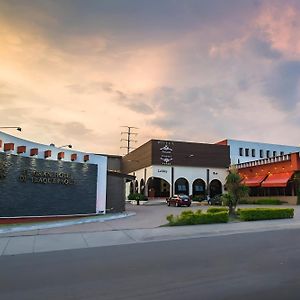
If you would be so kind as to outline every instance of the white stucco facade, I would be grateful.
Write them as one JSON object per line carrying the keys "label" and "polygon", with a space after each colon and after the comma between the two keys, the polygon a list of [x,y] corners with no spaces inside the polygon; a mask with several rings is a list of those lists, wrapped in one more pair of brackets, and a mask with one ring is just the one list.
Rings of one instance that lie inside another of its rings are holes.
{"label": "white stucco facade", "polygon": [[[136,180],[138,183],[140,193],[140,184],[143,179],[145,183],[145,190],[147,195],[148,188],[147,184],[149,179],[153,177],[162,179],[166,181],[170,186],[170,192],[173,188],[173,194],[175,193],[175,184],[176,180],[180,178],[184,178],[188,181],[189,189],[189,193],[191,196],[193,189],[193,185],[194,181],[198,179],[202,179],[205,183],[207,188],[207,175],[209,172],[209,184],[215,179],[219,181],[222,185],[222,192],[224,192],[224,186],[226,177],[228,173],[228,169],[224,168],[217,168],[195,167],[173,166],[157,165],[153,165],[136,171],[129,174],[136,176]],[[127,184],[126,189],[126,195],[130,194],[130,186],[131,185]],[[172,186],[172,167],[173,169],[173,187]]]}
{"label": "white stucco facade", "polygon": [[268,157],[267,155],[269,152],[269,157],[270,157],[282,155],[300,151],[300,147],[275,144],[264,143],[256,142],[244,141],[228,139],[226,144],[230,146],[230,154],[231,164],[236,164],[241,163],[248,162]]}

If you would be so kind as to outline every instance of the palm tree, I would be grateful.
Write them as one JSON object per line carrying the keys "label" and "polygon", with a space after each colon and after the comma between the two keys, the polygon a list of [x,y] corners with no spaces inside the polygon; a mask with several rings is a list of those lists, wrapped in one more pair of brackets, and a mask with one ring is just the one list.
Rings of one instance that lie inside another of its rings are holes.
{"label": "palm tree", "polygon": [[235,215],[236,206],[237,206],[240,199],[244,197],[248,196],[249,190],[247,186],[246,186],[242,183],[242,179],[237,170],[234,166],[229,171],[229,173],[226,178],[225,186],[227,190],[228,193],[224,195],[223,199],[224,199],[227,204],[229,208],[229,214],[231,215]]}

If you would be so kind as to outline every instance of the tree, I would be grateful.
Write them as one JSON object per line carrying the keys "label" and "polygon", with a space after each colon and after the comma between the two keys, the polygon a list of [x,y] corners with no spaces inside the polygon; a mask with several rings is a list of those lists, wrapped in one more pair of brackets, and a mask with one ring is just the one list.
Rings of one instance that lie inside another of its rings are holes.
{"label": "tree", "polygon": [[247,186],[246,186],[242,183],[242,179],[238,172],[236,168],[232,167],[229,171],[229,173],[226,178],[225,186],[227,190],[227,194],[224,195],[223,198],[224,201],[229,208],[229,214],[231,215],[235,215],[236,206],[237,206],[241,198],[248,196],[249,190]]}

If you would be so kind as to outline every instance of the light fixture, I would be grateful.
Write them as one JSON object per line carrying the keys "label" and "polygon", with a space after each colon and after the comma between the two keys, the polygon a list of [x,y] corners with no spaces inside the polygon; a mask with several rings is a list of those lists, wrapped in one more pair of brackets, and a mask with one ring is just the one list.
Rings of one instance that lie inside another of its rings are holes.
{"label": "light fixture", "polygon": [[[74,147],[70,144],[66,145],[63,145],[56,148],[62,148],[65,147],[70,148]],[[50,146],[52,147],[56,147],[54,143],[51,143]]]}
{"label": "light fixture", "polygon": [[19,131],[22,131],[22,128],[21,127],[13,126],[3,126],[5,127],[0,127],[2,129],[15,129]]}

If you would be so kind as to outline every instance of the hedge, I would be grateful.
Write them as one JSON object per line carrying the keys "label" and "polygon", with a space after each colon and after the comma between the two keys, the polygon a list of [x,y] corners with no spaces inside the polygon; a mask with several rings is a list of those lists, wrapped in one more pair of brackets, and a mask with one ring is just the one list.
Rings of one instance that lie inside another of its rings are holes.
{"label": "hedge", "polygon": [[274,219],[276,219],[293,218],[294,214],[294,209],[292,208],[246,208],[244,209],[239,209],[238,211],[240,219],[244,221],[267,220]]}
{"label": "hedge", "polygon": [[255,204],[264,205],[281,205],[282,203],[282,201],[278,199],[265,198],[267,199],[259,199],[254,202]]}
{"label": "hedge", "polygon": [[128,200],[133,200],[146,201],[147,199],[147,197],[142,194],[138,193],[132,193],[128,195]]}
{"label": "hedge", "polygon": [[223,211],[228,212],[228,207],[211,207],[207,209],[207,213],[225,212]]}
{"label": "hedge", "polygon": [[196,211],[197,212],[189,211],[184,211],[178,216],[171,215],[167,216],[167,220],[168,220],[170,226],[192,225],[202,224],[223,223],[227,223],[229,218],[228,217],[228,212],[226,211],[222,211],[214,213],[202,213],[201,209]]}

